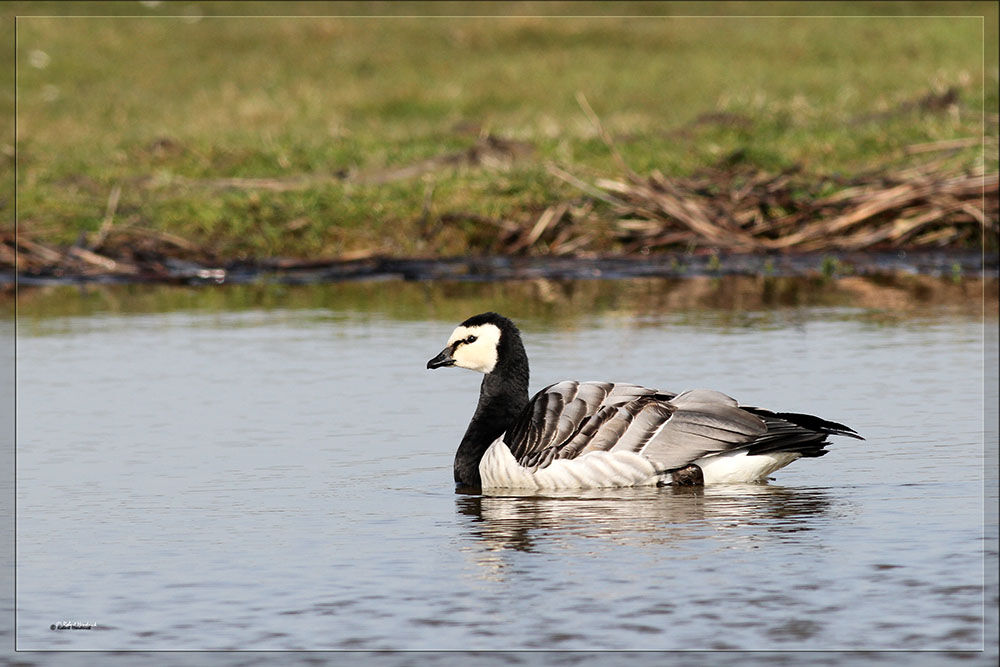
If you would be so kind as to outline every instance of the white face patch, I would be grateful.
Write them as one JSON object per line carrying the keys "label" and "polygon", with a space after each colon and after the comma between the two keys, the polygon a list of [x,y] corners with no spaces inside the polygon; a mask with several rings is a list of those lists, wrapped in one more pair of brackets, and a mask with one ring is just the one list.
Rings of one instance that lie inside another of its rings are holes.
{"label": "white face patch", "polygon": [[497,362],[497,347],[501,333],[500,329],[492,323],[468,327],[460,326],[455,329],[448,341],[449,346],[457,344],[451,355],[457,366],[484,373],[491,373]]}

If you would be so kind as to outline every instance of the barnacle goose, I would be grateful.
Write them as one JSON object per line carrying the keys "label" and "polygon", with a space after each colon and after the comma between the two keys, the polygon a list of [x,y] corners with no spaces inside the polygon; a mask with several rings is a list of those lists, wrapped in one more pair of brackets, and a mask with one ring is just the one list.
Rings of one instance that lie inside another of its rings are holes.
{"label": "barnacle goose", "polygon": [[573,489],[675,484],[687,485],[758,482],[800,457],[824,456],[829,434],[864,439],[848,426],[805,414],[776,412],[745,406],[717,391],[697,389],[676,394],[624,383],[564,381],[548,386],[528,399],[529,366],[519,331],[512,321],[491,311],[468,318],[453,331],[444,350],[427,363],[427,369],[456,366],[484,373],[478,405],[454,458],[454,478],[458,485],[488,489]]}

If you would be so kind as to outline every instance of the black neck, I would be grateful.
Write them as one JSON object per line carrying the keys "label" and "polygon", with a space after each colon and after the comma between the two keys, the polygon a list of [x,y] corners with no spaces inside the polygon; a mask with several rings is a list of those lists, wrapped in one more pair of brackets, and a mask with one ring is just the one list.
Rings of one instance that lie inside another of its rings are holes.
{"label": "black neck", "polygon": [[479,464],[487,448],[512,425],[528,402],[528,389],[529,371],[527,358],[519,338],[513,335],[508,346],[494,370],[485,376],[482,383],[480,397],[476,410],[456,454],[454,465],[455,483],[471,487],[479,487],[481,483]]}

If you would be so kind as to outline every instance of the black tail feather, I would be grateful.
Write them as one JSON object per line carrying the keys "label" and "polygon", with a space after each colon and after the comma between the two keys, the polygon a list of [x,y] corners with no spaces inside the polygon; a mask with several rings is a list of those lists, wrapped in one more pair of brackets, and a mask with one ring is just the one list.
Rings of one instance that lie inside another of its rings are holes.
{"label": "black tail feather", "polygon": [[850,437],[861,440],[865,439],[853,429],[845,425],[810,415],[798,413],[789,413],[781,412],[779,413],[772,413],[777,417],[811,430],[831,435],[838,435]]}
{"label": "black tail feather", "polygon": [[765,434],[753,442],[748,451],[752,455],[780,452],[795,452],[805,457],[819,457],[827,453],[828,435],[840,435],[864,440],[862,436],[848,426],[810,415],[798,413],[775,413],[764,409],[740,406],[745,410],[763,419],[768,429]]}

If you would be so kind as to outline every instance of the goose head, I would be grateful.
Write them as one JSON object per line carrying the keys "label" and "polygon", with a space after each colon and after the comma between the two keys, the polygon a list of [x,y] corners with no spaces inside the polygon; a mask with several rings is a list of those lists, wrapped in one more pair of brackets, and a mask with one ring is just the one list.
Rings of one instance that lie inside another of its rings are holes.
{"label": "goose head", "polygon": [[507,359],[525,356],[517,327],[508,319],[495,313],[489,312],[474,316],[464,321],[453,331],[448,340],[447,346],[435,357],[426,363],[428,369],[452,366],[468,369],[486,374],[490,374]]}

